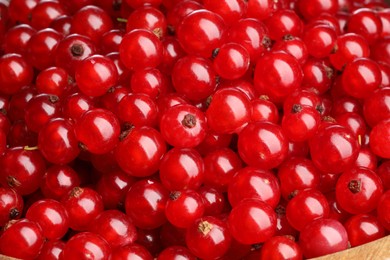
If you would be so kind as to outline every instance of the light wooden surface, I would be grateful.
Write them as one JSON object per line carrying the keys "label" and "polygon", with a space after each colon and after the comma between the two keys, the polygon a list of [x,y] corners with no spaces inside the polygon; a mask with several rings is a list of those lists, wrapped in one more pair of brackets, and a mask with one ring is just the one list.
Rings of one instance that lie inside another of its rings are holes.
{"label": "light wooden surface", "polygon": [[342,251],[334,254],[320,257],[311,260],[390,260],[390,236],[386,237],[361,246]]}
{"label": "light wooden surface", "polygon": [[[367,244],[357,247],[346,250],[333,254],[311,259],[312,260],[390,260],[390,236],[386,237]],[[19,259],[12,258],[2,255],[0,255],[0,260],[17,260]]]}

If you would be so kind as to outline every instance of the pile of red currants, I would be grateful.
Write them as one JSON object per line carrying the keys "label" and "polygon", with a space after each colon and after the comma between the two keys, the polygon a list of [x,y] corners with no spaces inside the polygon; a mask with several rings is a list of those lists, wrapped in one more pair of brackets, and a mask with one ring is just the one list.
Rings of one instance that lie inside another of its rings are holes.
{"label": "pile of red currants", "polygon": [[390,231],[390,8],[382,0],[0,0],[0,254],[22,259],[55,260],[120,260],[124,259],[159,260],[210,260],[301,259],[326,255],[364,244],[388,235]]}

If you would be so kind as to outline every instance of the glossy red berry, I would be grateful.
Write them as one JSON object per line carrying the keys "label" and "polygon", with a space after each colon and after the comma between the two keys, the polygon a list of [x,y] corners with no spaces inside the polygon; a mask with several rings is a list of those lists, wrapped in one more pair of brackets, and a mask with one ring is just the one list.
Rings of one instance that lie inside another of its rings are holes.
{"label": "glossy red berry", "polygon": [[113,61],[106,57],[99,55],[93,55],[83,60],[79,65],[75,71],[75,78],[77,85],[83,94],[94,97],[103,95],[112,87],[118,82],[118,75],[117,70]]}
{"label": "glossy red berry", "polygon": [[130,175],[136,177],[144,177],[149,176],[158,171],[161,160],[167,149],[166,144],[161,134],[155,129],[146,126],[144,127],[130,129],[129,132],[125,132],[123,138],[115,148],[115,152],[116,160],[121,169]]}
{"label": "glossy red berry", "polygon": [[93,42],[98,43],[104,33],[105,33],[112,29],[113,25],[111,18],[106,11],[96,6],[89,5],[82,8],[75,13],[72,18],[70,33],[74,33],[84,35],[90,38]]}
{"label": "glossy red berry", "polygon": [[182,148],[190,148],[194,147],[198,145],[202,142],[206,135],[206,119],[203,112],[191,105],[177,105],[167,110],[163,115],[160,121],[160,131],[165,140],[171,145],[175,147]]}
{"label": "glossy red berry", "polygon": [[44,199],[36,202],[29,207],[26,213],[26,218],[38,224],[42,231],[42,235],[49,240],[59,240],[65,235],[68,230],[69,226],[69,222],[67,210],[65,208],[61,203],[51,199]]}
{"label": "glossy red berry", "polygon": [[89,232],[82,232],[75,235],[67,241],[60,256],[60,259],[78,259],[83,260],[92,259],[106,260],[110,259],[111,249],[106,241],[100,236],[96,234]]}
{"label": "glossy red berry", "polygon": [[16,219],[19,219],[22,215],[24,203],[23,199],[20,194],[19,194],[14,190],[12,188],[2,187],[0,189],[0,226],[4,227],[8,221]]}
{"label": "glossy red berry", "polygon": [[379,87],[382,81],[381,76],[380,68],[376,62],[369,59],[362,58],[360,59],[356,59],[352,62],[346,65],[342,75],[342,85],[345,92],[351,96],[357,98],[363,98],[369,96],[373,91]]}
{"label": "glossy red berry", "polygon": [[207,58],[211,56],[214,49],[220,47],[222,40],[223,34],[225,29],[225,25],[223,19],[217,14],[207,10],[203,9],[201,10],[197,10],[191,13],[185,17],[179,26],[177,32],[177,37],[183,48],[188,54],[195,54]]}
{"label": "glossy red berry", "polygon": [[304,25],[303,22],[297,14],[292,10],[284,9],[280,9],[273,13],[268,19],[264,21],[269,31],[269,37],[274,40],[278,40],[282,38],[287,35],[291,35],[295,37],[301,37],[303,30]]}
{"label": "glossy red berry", "polygon": [[189,55],[178,60],[175,64],[172,71],[172,82],[175,89],[179,94],[182,94],[189,99],[195,101],[199,101],[203,100],[208,97],[212,94],[216,87],[217,75],[213,68],[213,63],[209,60],[201,57]]}
{"label": "glossy red berry", "polygon": [[64,68],[71,76],[75,76],[74,75],[75,70],[80,62],[86,58],[96,53],[96,47],[89,38],[81,35],[75,34],[71,34],[60,41],[56,49],[56,57],[55,62],[56,66]]}
{"label": "glossy red berry", "polygon": [[256,122],[250,124],[241,131],[238,138],[238,152],[241,158],[250,166],[258,167],[264,169],[270,169],[279,166],[286,157],[288,150],[288,143],[284,133],[283,132],[281,127],[275,124],[267,122]]}
{"label": "glossy red berry", "polygon": [[150,260],[154,260],[150,252],[143,246],[142,246],[135,243],[134,244],[128,245],[124,247],[119,248],[113,251],[110,257],[110,260],[134,259]]}
{"label": "glossy red berry", "polygon": [[9,29],[8,30],[5,35],[3,41],[3,46],[2,48],[4,49],[5,53],[17,53],[22,55],[26,53],[26,50],[27,44],[30,39],[36,32],[37,31],[30,26],[26,24],[21,24],[13,27]]}
{"label": "glossy red berry", "polygon": [[385,88],[380,88],[374,91],[365,99],[363,107],[363,112],[365,121],[372,127],[373,127],[377,124],[383,120],[387,119],[390,115],[390,101],[388,101],[390,96],[390,88],[384,87]]}
{"label": "glossy red berry", "polygon": [[160,70],[153,68],[147,68],[149,69],[139,70],[136,71],[132,74],[131,79],[130,86],[133,93],[142,94],[148,95],[150,98],[155,99],[159,97],[164,95],[167,91],[167,80],[164,74]]}
{"label": "glossy red berry", "polygon": [[226,209],[227,203],[223,193],[213,188],[207,187],[208,186],[204,186],[197,190],[200,195],[202,196],[204,205],[205,207],[205,211],[204,215],[207,216],[217,216],[221,214],[224,209]]}
{"label": "glossy red berry", "polygon": [[132,185],[127,194],[125,204],[126,214],[130,216],[133,221],[134,225],[139,228],[149,229],[153,229],[159,227],[164,224],[167,220],[165,214],[165,209],[167,201],[169,197],[168,189],[167,191],[159,182],[152,180],[145,179],[139,181]]}
{"label": "glossy red berry", "polygon": [[310,258],[317,257],[333,253],[344,250],[348,248],[348,236],[347,232],[343,226],[339,221],[330,219],[320,219],[312,222],[304,228],[300,234],[299,239],[299,244],[302,250],[304,257]]}
{"label": "glossy red berry", "polygon": [[302,38],[307,48],[308,53],[312,56],[316,58],[324,58],[328,57],[333,50],[337,37],[335,30],[330,26],[323,24],[319,24],[312,26],[308,26],[305,31]]}
{"label": "glossy red berry", "polygon": [[383,158],[390,158],[390,150],[388,147],[389,140],[388,138],[390,134],[390,120],[384,120],[374,126],[370,134],[370,147],[373,152],[378,156],[382,157]]}
{"label": "glossy red berry", "polygon": [[335,44],[334,51],[329,57],[331,63],[336,69],[341,70],[343,69],[345,65],[351,62],[357,58],[366,58],[370,55],[370,51],[367,40],[358,34],[352,33],[349,33],[338,36]]}
{"label": "glossy red berry", "polygon": [[166,153],[162,159],[159,169],[159,176],[162,184],[167,190],[172,191],[179,191],[188,189],[192,190],[196,190],[202,185],[204,178],[204,164],[203,160],[201,156],[196,150],[189,148],[173,148]]}
{"label": "glossy red berry", "polygon": [[102,197],[105,209],[115,209],[122,208],[124,204],[127,192],[131,186],[136,180],[130,176],[126,173],[118,170],[118,171],[107,172],[107,174],[102,175],[98,182],[96,186],[97,191]]}
{"label": "glossy red berry", "polygon": [[303,15],[305,19],[309,20],[315,18],[320,14],[323,13],[335,14],[338,10],[338,1],[336,0],[324,0],[326,1],[314,0],[306,1],[302,0],[298,0],[297,5],[299,12]]}
{"label": "glossy red berry", "polygon": [[65,242],[61,241],[62,240],[59,240],[55,241],[46,241],[38,257],[37,256],[37,260],[58,260],[65,246]]}
{"label": "glossy red berry", "polygon": [[330,212],[328,201],[324,195],[320,192],[316,190],[312,189],[307,189],[300,192],[288,202],[286,210],[286,215],[287,219],[291,225],[293,227],[299,231],[301,231],[310,223],[314,220],[328,217]]}
{"label": "glossy red berry", "polygon": [[368,213],[375,209],[381,196],[383,192],[383,186],[380,177],[374,172],[366,168],[361,167],[357,167],[346,171],[340,176],[337,182],[336,189],[336,195],[337,201],[343,209],[350,213],[355,214],[364,213]]}
{"label": "glossy red berry", "polygon": [[37,76],[36,81],[36,86],[38,93],[44,93],[57,96],[61,98],[65,94],[69,87],[71,80],[67,72],[63,68],[55,67],[51,67],[41,71]]}
{"label": "glossy red berry", "polygon": [[207,121],[208,125],[213,132],[221,134],[234,133],[238,133],[247,125],[250,120],[251,112],[250,106],[251,108],[250,102],[246,95],[240,91],[232,88],[226,88],[216,91],[211,98],[211,102],[206,112]]}
{"label": "glossy red berry", "polygon": [[261,57],[257,63],[254,74],[254,86],[258,93],[267,95],[273,102],[283,102],[286,98],[289,95],[299,88],[303,79],[303,75],[301,67],[297,60],[292,56],[283,52],[271,52]]}
{"label": "glossy red berry", "polygon": [[250,57],[248,51],[242,46],[236,43],[226,43],[216,50],[214,57],[213,63],[216,73],[220,76],[225,79],[231,79],[229,80],[237,79],[243,76],[247,71],[249,67],[250,61]]}
{"label": "glossy red berry", "polygon": [[46,163],[40,152],[36,150],[32,150],[27,147],[15,147],[13,148],[9,148],[1,158],[1,164],[2,170],[0,176],[2,185],[5,187],[11,187],[21,195],[26,195],[32,193],[38,189],[42,178],[45,172],[46,167]]}
{"label": "glossy red berry", "polygon": [[167,202],[165,208],[165,214],[169,222],[175,226],[182,228],[186,228],[190,226],[199,218],[203,216],[205,209],[202,198],[197,192],[190,190],[186,190],[182,191],[175,191],[170,193],[170,198]]}
{"label": "glossy red berry", "polygon": [[68,213],[69,217],[69,227],[75,230],[79,231],[83,231],[87,230],[89,226],[91,221],[95,219],[103,210],[104,208],[101,196],[94,190],[90,188],[86,188],[74,187],[68,194],[62,198],[62,203],[65,207]]}
{"label": "glossy red berry", "polygon": [[27,219],[23,219],[15,222],[10,222],[3,232],[0,237],[0,253],[7,256],[22,259],[35,259],[38,255],[44,244],[44,238],[42,234],[39,226],[34,222]]}
{"label": "glossy red berry", "polygon": [[144,6],[136,9],[132,12],[127,19],[126,27],[126,31],[129,32],[136,29],[145,29],[150,31],[154,33],[158,38],[162,38],[166,36],[167,32],[167,19],[162,12],[158,9],[154,7],[150,6]]}
{"label": "glossy red berry", "polygon": [[374,43],[380,36],[382,29],[382,24],[380,19],[378,15],[374,11],[367,8],[360,8],[353,12],[348,22],[347,27],[347,31],[356,33],[362,35],[367,41],[370,44]]}
{"label": "glossy red berry", "polygon": [[196,256],[200,258],[209,258],[213,259],[218,258],[225,254],[229,248],[232,240],[227,224],[223,221],[215,217],[208,216],[199,219],[188,228],[186,232],[186,243],[191,252]]}
{"label": "glossy red berry", "polygon": [[207,186],[215,188],[221,191],[226,191],[227,187],[231,183],[234,176],[238,170],[242,168],[242,162],[237,153],[230,149],[226,148],[221,148],[214,151],[210,151],[204,158],[205,173],[204,184]]}
{"label": "glossy red berry", "polygon": [[383,227],[379,222],[377,218],[371,215],[365,214],[360,214],[356,215],[347,220],[347,221],[344,225],[347,231],[348,235],[348,240],[352,247],[358,246],[375,240],[381,238],[385,235],[385,231]]}
{"label": "glossy red berry", "polygon": [[162,45],[158,37],[151,32],[147,30],[143,29],[136,29],[124,35],[121,43],[119,49],[120,59],[126,67],[131,70],[137,70],[144,69],[150,67],[155,68],[161,63],[162,59]]}
{"label": "glossy red berry", "polygon": [[159,255],[158,254],[157,260],[168,260],[175,259],[192,260],[196,260],[196,258],[186,247],[180,246],[173,246],[165,248]]}
{"label": "glossy red berry", "polygon": [[52,21],[56,18],[62,15],[66,14],[66,13],[61,4],[57,1],[52,0],[48,0],[46,1],[41,1],[32,9],[29,20],[30,20],[32,27],[38,30],[40,30],[49,27]]}
{"label": "glossy red berry", "polygon": [[72,161],[78,156],[79,152],[78,142],[76,138],[73,125],[64,119],[60,118],[56,118],[51,120],[39,131],[38,142],[38,147],[45,159],[52,163],[59,164],[64,164],[68,163]]}
{"label": "glossy red berry", "polygon": [[230,231],[234,239],[241,243],[246,244],[252,244],[265,242],[273,236],[276,230],[276,215],[273,209],[268,204],[257,199],[248,199],[240,202],[235,206],[233,208],[229,215],[228,222]]}
{"label": "glossy red berry", "polygon": [[0,59],[0,69],[2,72],[0,75],[0,92],[7,94],[14,94],[20,90],[23,86],[28,85],[32,82],[33,78],[33,71],[31,66],[26,62],[25,58],[18,54],[14,54],[10,53],[12,54],[7,54],[3,55]]}
{"label": "glossy red berry", "polygon": [[300,157],[291,157],[281,164],[278,170],[278,174],[277,175],[279,179],[281,192],[282,196],[287,200],[292,198],[298,193],[303,190],[308,189],[315,189],[319,187],[320,183],[320,173],[314,165],[312,161],[308,159]]}
{"label": "glossy red berry", "polygon": [[286,111],[282,119],[282,127],[286,136],[290,141],[297,142],[302,142],[308,140],[315,135],[318,127],[320,125],[321,119],[320,113],[313,107],[303,106],[295,104],[290,111]]}
{"label": "glossy red berry", "polygon": [[134,243],[137,237],[137,232],[135,227],[132,223],[130,217],[123,213],[117,210],[107,210],[102,212],[90,223],[89,227],[89,231],[99,235],[114,249],[115,248],[122,247]]}
{"label": "glossy red berry", "polygon": [[336,173],[342,172],[350,167],[357,158],[359,151],[359,146],[357,138],[352,131],[342,126],[335,124],[320,128],[315,136],[309,142],[311,157],[316,167],[323,172]]}
{"label": "glossy red berry", "polygon": [[250,56],[250,60],[255,63],[262,54],[270,47],[271,43],[269,36],[269,32],[267,26],[263,23],[255,19],[249,18],[239,20],[237,23],[236,23],[226,32],[227,36],[226,37],[230,41],[242,45],[248,52]]}
{"label": "glossy red berry", "polygon": [[46,198],[52,198],[50,199],[60,200],[63,196],[68,194],[72,189],[80,185],[80,177],[74,169],[67,165],[53,165],[47,169],[41,181],[40,188],[41,191]]}
{"label": "glossy red berry", "polygon": [[277,41],[273,44],[272,49],[274,51],[283,51],[290,54],[296,58],[300,64],[304,64],[306,61],[309,55],[305,42],[299,38],[289,35],[287,35],[281,39]]}
{"label": "glossy red berry", "polygon": [[257,199],[266,203],[274,209],[278,204],[280,199],[280,190],[279,183],[276,177],[271,172],[251,167],[247,167],[237,171],[235,175],[232,179],[229,185],[228,190],[228,197],[230,204],[234,207],[244,200],[249,199]]}
{"label": "glossy red berry", "polygon": [[390,192],[388,191],[386,191],[381,197],[378,203],[377,211],[378,219],[382,226],[388,231],[390,230],[390,215],[388,209],[388,208],[390,204]]}
{"label": "glossy red berry", "polygon": [[82,149],[84,149],[92,153],[97,154],[103,154],[108,152],[112,150],[116,146],[119,141],[120,129],[119,121],[115,115],[111,111],[103,109],[91,109],[82,115],[82,117],[76,122],[75,127],[75,133],[78,140],[81,144]]}
{"label": "glossy red berry", "polygon": [[270,239],[262,246],[261,251],[261,259],[269,259],[282,260],[284,259],[299,260],[303,258],[302,251],[297,243],[292,239],[286,236],[275,236]]}

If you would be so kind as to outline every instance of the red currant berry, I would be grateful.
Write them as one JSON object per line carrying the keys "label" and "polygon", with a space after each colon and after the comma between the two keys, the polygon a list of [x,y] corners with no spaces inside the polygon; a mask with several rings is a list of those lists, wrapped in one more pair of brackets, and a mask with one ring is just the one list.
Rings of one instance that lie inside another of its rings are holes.
{"label": "red currant berry", "polygon": [[330,56],[330,61],[333,66],[338,70],[342,70],[346,64],[350,63],[356,58],[367,58],[370,53],[370,49],[368,45],[367,40],[358,34],[353,33],[344,34],[339,36],[336,41],[333,53]]}
{"label": "red currant berry", "polygon": [[22,216],[23,208],[24,204],[23,199],[20,194],[19,194],[14,190],[10,188],[4,187],[0,187],[0,227],[4,227],[7,222],[11,220],[18,219]]}
{"label": "red currant berry", "polygon": [[126,195],[128,191],[131,186],[136,180],[124,172],[120,171],[115,171],[113,172],[109,172],[106,174],[102,175],[98,182],[96,186],[97,191],[102,197],[103,202],[106,209],[113,209],[122,208],[124,204]]}
{"label": "red currant berry", "polygon": [[390,231],[390,214],[388,209],[390,205],[390,191],[386,191],[381,197],[378,203],[377,212],[379,222],[380,222],[387,231]]}
{"label": "red currant berry", "polygon": [[120,59],[126,67],[131,70],[137,70],[144,69],[149,67],[153,68],[158,66],[162,60],[162,44],[156,35],[149,31],[144,29],[136,29],[124,35],[121,43],[119,49]]}
{"label": "red currant berry", "polygon": [[214,68],[217,74],[223,78],[231,80],[240,78],[246,73],[249,67],[250,61],[250,57],[248,52],[242,45],[235,43],[227,43],[222,45],[218,50],[217,48],[213,55],[214,59],[213,62]]}
{"label": "red currant berry", "polygon": [[302,0],[298,0],[297,5],[299,12],[303,15],[305,19],[310,20],[317,17],[319,14],[324,13],[328,13],[334,15],[338,10],[338,0],[312,0],[306,1]]}
{"label": "red currant berry", "polygon": [[136,177],[144,177],[149,176],[158,171],[161,160],[167,149],[163,138],[157,130],[144,126],[146,127],[134,128],[124,132],[123,138],[115,148],[115,155],[117,162],[121,169],[130,175]]}
{"label": "red currant berry", "polygon": [[0,253],[7,256],[22,259],[36,259],[42,248],[44,244],[44,238],[42,234],[39,226],[34,222],[27,219],[23,219],[15,222],[10,222],[6,227],[0,237]]}
{"label": "red currant berry", "polygon": [[190,260],[196,260],[196,258],[186,247],[180,246],[173,246],[165,248],[159,255],[158,254],[157,260],[169,260],[173,259]]}
{"label": "red currant berry", "polygon": [[188,189],[192,190],[196,190],[200,187],[203,182],[204,176],[204,164],[203,160],[201,156],[197,151],[190,148],[173,148],[165,154],[161,162],[159,170],[159,176],[162,184],[167,190],[174,191],[179,191]]}
{"label": "red currant berry", "polygon": [[106,11],[96,6],[89,5],[82,8],[75,13],[72,18],[71,27],[71,33],[74,33],[84,35],[90,38],[93,42],[98,43],[104,33],[105,33],[112,29],[113,25],[111,18]]}
{"label": "red currant berry", "polygon": [[39,131],[38,142],[38,147],[40,151],[47,161],[57,164],[65,164],[70,162],[74,160],[78,155],[80,151],[79,150],[78,143],[74,131],[74,127],[69,122],[62,118],[56,118],[51,120]]}
{"label": "red currant berry", "polygon": [[81,118],[76,122],[75,126],[75,133],[78,140],[81,144],[82,148],[92,153],[99,154],[103,154],[108,152],[114,149],[114,147],[118,144],[120,132],[120,126],[119,121],[115,115],[111,111],[103,109],[91,109],[83,114]]}
{"label": "red currant berry", "polygon": [[62,203],[65,207],[68,213],[69,217],[69,226],[74,230],[79,231],[83,231],[87,230],[90,223],[93,220],[104,210],[104,208],[101,196],[94,190],[90,188],[86,188],[74,187],[68,194],[62,198]]}
{"label": "red currant berry", "polygon": [[32,9],[31,14],[29,17],[29,22],[31,22],[32,27],[33,27],[38,30],[40,30],[49,27],[52,21],[56,18],[62,15],[65,15],[66,13],[62,6],[58,1],[51,0],[47,0],[45,1],[41,1]]}
{"label": "red currant berry", "polygon": [[71,34],[60,41],[57,46],[56,50],[55,65],[64,68],[69,74],[69,75],[73,77],[75,73],[74,73],[77,67],[81,62],[81,61],[90,56],[91,56],[97,52],[96,47],[91,40],[87,37],[77,34]]}
{"label": "red currant berry", "polygon": [[351,96],[357,98],[362,98],[366,97],[372,93],[376,89],[380,86],[382,80],[380,68],[376,62],[369,59],[362,58],[360,59],[356,59],[352,62],[346,65],[342,75],[342,85],[345,92]]}
{"label": "red currant berry", "polygon": [[300,234],[299,240],[299,244],[302,250],[304,257],[310,258],[315,257],[321,256],[333,253],[344,250],[348,248],[348,236],[347,232],[341,223],[336,220],[330,219],[320,219],[312,222],[304,228]]}
{"label": "red currant berry", "polygon": [[316,135],[309,141],[310,150],[310,154],[315,165],[320,171],[331,173],[340,173],[347,169],[356,161],[359,151],[359,146],[358,141],[352,131],[342,126],[335,124],[323,127],[320,127]]}
{"label": "red currant berry", "polygon": [[195,56],[185,56],[177,61],[174,66],[172,72],[172,82],[175,89],[179,94],[182,94],[189,99],[195,101],[200,101],[210,96],[214,91],[216,87],[217,76],[213,68],[213,65],[211,61],[207,59]]}
{"label": "red currant berry", "polygon": [[80,185],[80,178],[74,169],[69,166],[65,165],[53,165],[47,169],[43,177],[41,182],[40,189],[43,194],[45,198],[49,198],[59,200],[74,188]]}
{"label": "red currant berry", "polygon": [[194,147],[200,144],[204,139],[206,135],[206,119],[203,112],[191,105],[177,105],[167,110],[163,115],[160,121],[160,131],[165,140],[171,145],[175,147],[182,148],[189,148]]}
{"label": "red currant berry", "polygon": [[280,165],[278,172],[278,176],[280,183],[281,193],[284,199],[288,200],[292,198],[300,191],[307,189],[315,189],[319,187],[320,183],[320,173],[316,168],[311,160],[305,158],[299,157],[291,157]]}
{"label": "red currant berry", "polygon": [[62,253],[63,249],[65,246],[65,242],[61,241],[62,240],[58,240],[56,241],[46,241],[37,259],[38,260],[59,260],[60,258],[60,254]]}
{"label": "red currant berry", "polygon": [[382,25],[381,20],[378,15],[374,11],[367,8],[360,8],[353,12],[349,19],[347,26],[347,31],[355,33],[362,35],[366,39],[369,44],[373,44],[377,40],[379,39],[382,29]]}
{"label": "red currant berry", "polygon": [[30,194],[36,191],[39,187],[42,178],[45,172],[46,167],[46,163],[39,151],[29,149],[29,147],[24,148],[22,147],[15,147],[13,148],[9,148],[1,158],[1,165],[2,169],[0,177],[1,178],[1,182],[4,187],[10,187],[12,188],[21,195],[25,195]]}
{"label": "red currant berry", "polygon": [[303,258],[301,249],[296,242],[292,239],[286,236],[275,236],[270,239],[265,243],[263,245],[261,249],[261,259],[268,259],[281,260],[286,259],[295,260],[299,260]]}
{"label": "red currant berry", "polygon": [[202,198],[197,192],[190,190],[186,190],[182,191],[175,191],[170,194],[170,198],[167,202],[165,208],[165,214],[169,222],[175,226],[181,228],[186,228],[190,226],[199,218],[203,216],[205,209]]}
{"label": "red currant berry", "polygon": [[112,252],[111,257],[110,255],[110,260],[114,260],[133,259],[152,260],[154,259],[148,250],[144,247],[135,243],[130,245],[123,247],[118,248]]}
{"label": "red currant berry", "polygon": [[273,236],[276,230],[276,215],[272,208],[268,204],[257,199],[248,199],[240,202],[235,206],[233,208],[229,215],[228,222],[230,231],[234,239],[241,243],[246,244],[252,244],[265,242]]}
{"label": "red currant berry", "polygon": [[337,201],[343,209],[350,213],[354,214],[363,213],[368,213],[375,209],[381,196],[383,192],[383,186],[380,177],[374,172],[366,168],[361,167],[357,167],[346,171],[338,178],[336,186],[336,195]]}
{"label": "red currant berry", "polygon": [[250,101],[244,93],[238,90],[231,88],[225,88],[219,90],[215,92],[211,98],[211,102],[206,112],[207,121],[208,125],[213,132],[221,134],[232,133],[236,133],[241,131],[243,127],[247,125],[250,120],[251,108]]}
{"label": "red currant berry", "polygon": [[9,29],[8,30],[5,35],[3,41],[4,41],[2,47],[5,53],[15,53],[23,55],[25,55],[28,42],[32,36],[36,33],[36,30],[26,24],[21,24],[13,27]]}
{"label": "red currant berry", "polygon": [[165,223],[166,219],[165,210],[166,204],[169,198],[169,194],[167,190],[158,182],[153,180],[144,179],[139,181],[132,185],[127,194],[125,204],[126,213],[128,214],[133,221],[134,225],[139,228],[149,229],[153,229],[159,227]]}
{"label": "red currant berry", "polygon": [[36,202],[29,207],[26,214],[26,218],[34,222],[39,225],[42,230],[42,234],[46,239],[51,240],[57,240],[62,238],[68,230],[69,226],[69,221],[67,212],[65,208],[61,203],[54,200],[48,199],[44,199]]}
{"label": "red currant berry", "polygon": [[307,189],[300,192],[288,202],[286,210],[286,216],[291,226],[300,231],[302,231],[304,228],[306,226],[314,220],[328,217],[330,212],[328,201],[324,195],[320,192],[316,190],[312,189]]}
{"label": "red currant berry", "polygon": [[251,166],[258,167],[264,169],[270,169],[279,166],[286,157],[288,150],[288,143],[281,127],[275,124],[267,122],[256,122],[250,124],[241,131],[238,138],[238,153],[245,163]]}
{"label": "red currant berry", "polygon": [[370,134],[370,147],[373,152],[378,156],[382,157],[383,158],[390,158],[390,148],[389,144],[390,138],[389,140],[390,132],[390,120],[384,120],[374,126]]}
{"label": "red currant berry", "polygon": [[120,101],[117,106],[117,113],[118,117],[123,123],[131,125],[136,127],[147,126],[154,127],[157,125],[158,117],[158,108],[156,104],[153,99],[148,96],[144,94],[128,94],[123,97]]}
{"label": "red currant berry", "polygon": [[236,172],[229,185],[228,190],[228,197],[230,204],[234,207],[242,201],[246,199],[257,199],[262,201],[266,203],[274,209],[278,204],[280,199],[280,189],[278,181],[276,177],[271,172],[251,167],[246,167]]}
{"label": "red currant berry", "polygon": [[25,60],[21,55],[17,54],[5,54],[0,59],[0,68],[1,72],[0,77],[0,92],[7,94],[14,94],[20,90],[23,86],[28,85],[32,82],[33,78],[33,72],[32,68]]}
{"label": "red currant berry", "polygon": [[92,233],[88,232],[82,232],[75,235],[68,240],[60,256],[60,259],[75,259],[86,260],[91,259],[108,260],[110,257],[111,249],[106,241],[102,237],[97,234]]}
{"label": "red currant berry", "polygon": [[125,214],[119,211],[115,210],[107,210],[102,212],[90,223],[89,230],[90,231],[101,236],[112,248],[116,248],[125,246],[135,242],[137,236],[137,232],[135,227],[132,223],[130,218]]}
{"label": "red currant berry", "polygon": [[264,21],[269,31],[269,37],[273,40],[278,40],[282,38],[287,35],[291,35],[295,37],[301,37],[304,27],[303,21],[299,17],[293,10],[284,9],[280,9],[273,13],[268,19]]}
{"label": "red currant berry", "polygon": [[51,67],[41,71],[37,76],[36,81],[36,86],[38,93],[44,93],[61,97],[65,94],[68,88],[70,82],[70,78],[67,72],[63,68],[55,67]]}
{"label": "red currant berry", "polygon": [[166,36],[167,32],[167,19],[162,12],[158,9],[151,6],[144,6],[138,8],[133,11],[127,19],[126,27],[126,31],[129,32],[136,29],[143,29],[148,30],[152,32],[160,39]]}
{"label": "red currant berry", "polygon": [[242,162],[239,157],[237,153],[227,148],[221,148],[214,151],[210,151],[204,158],[205,172],[205,176],[204,183],[206,186],[215,188],[222,191],[226,190],[228,186],[232,181],[233,176],[235,175],[236,171],[242,168]]}
{"label": "red currant berry", "polygon": [[333,49],[336,41],[337,37],[335,30],[330,26],[323,24],[319,24],[312,26],[308,26],[305,31],[302,38],[305,44],[310,55],[316,58],[325,58],[329,56]]}
{"label": "red currant berry", "polygon": [[350,218],[344,225],[347,231],[348,235],[348,240],[352,247],[358,246],[375,240],[381,238],[385,236],[385,231],[382,225],[381,225],[376,217],[366,214],[358,214]]}
{"label": "red currant berry", "polygon": [[104,95],[107,91],[117,83],[118,79],[118,75],[117,70],[113,61],[106,57],[99,55],[93,55],[83,60],[75,70],[75,76],[76,82],[78,86],[82,93],[86,95],[95,97]]}
{"label": "red currant berry", "polygon": [[177,31],[177,36],[180,43],[184,50],[189,54],[195,54],[207,58],[211,56],[214,49],[220,47],[222,41],[222,37],[225,30],[225,25],[223,19],[216,13],[204,9],[200,9],[193,12],[186,16],[180,24]]}
{"label": "red currant berry", "polygon": [[219,219],[214,217],[208,216],[199,219],[188,228],[186,232],[186,243],[191,252],[196,256],[200,258],[207,259],[215,259],[220,257],[225,254],[228,250],[230,246],[232,240],[227,224],[223,221]]}
{"label": "red currant berry", "polygon": [[267,95],[273,101],[278,103],[283,102],[286,98],[288,96],[300,87],[303,79],[303,75],[301,67],[297,60],[292,56],[283,52],[273,52],[265,55],[260,58],[257,63],[254,74],[254,86],[258,93]]}

